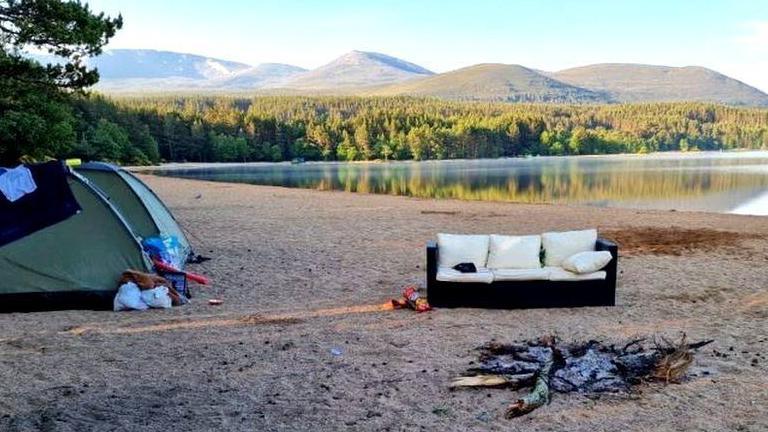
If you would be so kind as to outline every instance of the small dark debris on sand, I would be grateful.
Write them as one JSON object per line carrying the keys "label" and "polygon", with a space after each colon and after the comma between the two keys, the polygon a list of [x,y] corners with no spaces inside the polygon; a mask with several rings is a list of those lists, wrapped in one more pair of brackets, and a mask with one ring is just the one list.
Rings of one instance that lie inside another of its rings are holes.
{"label": "small dark debris on sand", "polygon": [[460,213],[457,211],[450,211],[430,210],[423,210],[422,209],[421,214],[429,214],[450,215],[456,215]]}

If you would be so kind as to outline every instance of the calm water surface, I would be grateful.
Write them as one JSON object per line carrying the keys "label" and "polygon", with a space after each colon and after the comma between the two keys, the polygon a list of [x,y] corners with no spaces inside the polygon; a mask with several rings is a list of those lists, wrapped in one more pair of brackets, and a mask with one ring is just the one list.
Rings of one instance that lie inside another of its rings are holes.
{"label": "calm water surface", "polygon": [[572,203],[596,206],[688,210],[760,215],[768,215],[768,152],[702,153],[691,154],[659,154],[643,156],[546,157],[507,159],[372,163],[309,163],[292,165],[288,163],[216,164],[187,164],[171,165],[150,171],[156,174],[185,178],[326,190],[389,194],[435,198],[449,198],[536,203]]}

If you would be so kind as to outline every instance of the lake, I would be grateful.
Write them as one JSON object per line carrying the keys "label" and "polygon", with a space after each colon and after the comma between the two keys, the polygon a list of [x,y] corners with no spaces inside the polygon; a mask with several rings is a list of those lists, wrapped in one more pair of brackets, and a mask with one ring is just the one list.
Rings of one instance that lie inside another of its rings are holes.
{"label": "lake", "polygon": [[635,208],[702,211],[759,215],[768,215],[768,151],[752,152],[715,152],[604,156],[542,157],[498,159],[355,163],[325,162],[294,164],[284,163],[212,164],[176,164],[148,170],[155,174],[186,178],[312,189],[400,195],[430,198],[447,198],[535,203],[564,203]]}

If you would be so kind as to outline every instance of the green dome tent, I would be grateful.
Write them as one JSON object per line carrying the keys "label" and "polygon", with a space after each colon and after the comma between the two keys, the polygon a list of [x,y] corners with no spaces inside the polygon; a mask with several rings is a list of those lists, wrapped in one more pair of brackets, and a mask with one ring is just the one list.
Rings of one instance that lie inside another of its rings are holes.
{"label": "green dome tent", "polygon": [[76,172],[87,178],[101,190],[127,221],[135,236],[142,240],[161,235],[174,236],[179,242],[183,252],[181,256],[185,258],[192,252],[189,242],[181,228],[169,210],[148,186],[131,173],[117,166],[101,162],[88,162],[75,167]]}
{"label": "green dome tent", "polygon": [[0,194],[0,300],[0,312],[60,309],[110,308],[116,291],[116,284],[122,272],[130,268],[147,272],[151,270],[151,265],[130,225],[104,193],[86,178],[66,168],[59,161],[27,166],[37,184],[37,189],[12,202]]}

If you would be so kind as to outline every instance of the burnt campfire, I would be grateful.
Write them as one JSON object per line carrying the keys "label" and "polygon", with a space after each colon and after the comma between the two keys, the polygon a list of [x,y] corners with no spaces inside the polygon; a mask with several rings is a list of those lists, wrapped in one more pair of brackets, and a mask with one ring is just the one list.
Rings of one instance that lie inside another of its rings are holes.
{"label": "burnt campfire", "polygon": [[481,387],[491,387],[516,389],[531,388],[529,393],[513,402],[507,409],[505,416],[511,418],[522,416],[549,402],[552,394],[577,392],[586,394],[609,393],[628,393],[635,386],[647,381],[677,382],[684,378],[696,350],[712,342],[708,340],[689,344],[683,334],[680,341],[674,342],[664,338],[649,342],[645,339],[632,340],[620,346],[604,344],[598,341],[590,341],[583,343],[562,343],[550,336],[538,340],[507,344],[490,343],[480,348],[479,361],[475,367],[468,369],[467,374],[454,379],[450,385],[451,389]]}

